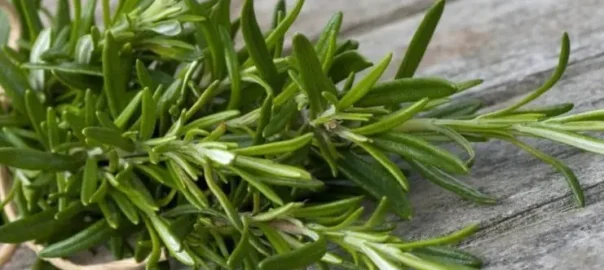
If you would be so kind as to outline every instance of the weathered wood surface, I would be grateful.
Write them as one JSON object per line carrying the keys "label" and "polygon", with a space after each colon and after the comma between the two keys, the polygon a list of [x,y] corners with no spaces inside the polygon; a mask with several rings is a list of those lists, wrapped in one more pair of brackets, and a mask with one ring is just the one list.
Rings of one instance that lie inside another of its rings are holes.
{"label": "weathered wood surface", "polygon": [[[475,168],[468,182],[499,198],[500,202],[494,206],[478,206],[467,203],[422,181],[413,186],[412,200],[417,211],[415,219],[401,227],[400,232],[407,235],[420,236],[436,235],[470,223],[479,223],[483,230],[465,245],[471,250],[485,258],[490,269],[603,269],[604,257],[596,254],[602,254],[604,246],[597,236],[602,234],[601,211],[602,171],[599,166],[604,162],[603,157],[547,142],[532,143],[542,150],[562,159],[575,171],[587,193],[587,207],[583,209],[576,208],[564,179],[550,167],[509,144],[494,142],[478,145]],[[564,81],[543,99],[541,104],[572,100],[577,102],[577,111],[602,106],[601,77],[604,58],[600,57],[571,66]],[[536,86],[533,82],[524,86]]]}
{"label": "weathered wood surface", "polygon": [[[368,1],[332,0],[327,1],[317,0],[305,0],[304,8],[299,15],[298,20],[291,28],[290,35],[296,32],[307,33],[310,35],[320,32],[329,18],[336,12],[343,12],[344,16],[344,21],[341,30],[342,36],[353,36],[370,31],[374,31],[382,26],[411,16],[424,11],[428,7],[434,2],[431,0],[372,0]],[[272,16],[276,0],[257,0],[255,3],[255,10],[259,14],[258,19],[261,26],[266,27],[270,26],[272,20]],[[290,11],[298,0],[287,0],[287,7]],[[234,6],[239,6],[242,0],[232,1]],[[237,15],[239,10],[234,8],[232,14]]]}
{"label": "weathered wood surface", "polygon": [[[574,170],[586,190],[586,207],[580,210],[575,207],[564,179],[550,167],[508,144],[495,142],[477,145],[477,162],[467,182],[500,199],[496,206],[479,206],[464,201],[424,181],[416,180],[412,183],[412,200],[416,212],[413,220],[401,224],[400,233],[406,237],[419,238],[447,233],[472,223],[480,223],[482,230],[463,245],[486,259],[488,269],[604,269],[604,183],[603,157],[547,142],[528,141],[540,149],[562,159]],[[537,86],[546,79],[556,64],[560,36],[565,30],[570,33],[572,44],[571,65],[560,84],[536,104],[551,104],[559,102],[576,102],[575,112],[604,106],[604,24],[600,21],[604,14],[604,4],[599,0],[450,0],[419,74],[444,76],[456,80],[482,78],[486,80],[485,84],[465,94],[478,97],[488,102],[510,102]],[[410,37],[422,16],[422,11],[431,4],[432,0],[336,0],[332,1],[306,0],[306,6],[290,34],[296,31],[315,35],[334,12],[340,10],[345,13],[343,36],[361,41],[361,50],[375,61],[390,51],[396,54],[395,60],[399,60]],[[256,0],[256,7],[261,25],[270,24],[274,0]],[[24,269],[33,261],[29,251],[21,250],[5,269]],[[233,1],[235,7],[242,1]]]}

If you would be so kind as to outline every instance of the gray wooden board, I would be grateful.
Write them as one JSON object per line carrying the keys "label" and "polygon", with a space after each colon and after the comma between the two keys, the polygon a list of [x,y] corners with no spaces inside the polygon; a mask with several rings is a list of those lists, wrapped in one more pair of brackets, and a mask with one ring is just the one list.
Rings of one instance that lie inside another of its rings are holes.
{"label": "gray wooden board", "polygon": [[468,245],[469,250],[489,258],[488,269],[601,269],[604,265],[604,257],[602,253],[604,246],[604,217],[601,213],[604,209],[604,204],[602,194],[604,190],[602,183],[586,189],[586,194],[590,204],[587,209],[582,210],[569,207],[573,202],[569,199],[558,199],[529,209],[491,227],[479,237]]}
{"label": "gray wooden board", "polygon": [[[366,0],[362,1],[348,0],[305,0],[304,8],[299,15],[298,20],[291,29],[290,33],[299,32],[306,34],[310,36],[314,36],[321,31],[328,19],[337,12],[343,12],[344,16],[344,21],[341,29],[341,33],[347,35],[355,35],[377,29],[382,25],[391,23],[408,17],[423,11],[434,2],[431,0]],[[265,29],[270,26],[275,5],[277,0],[255,0],[255,8],[259,25]],[[238,14],[242,0],[234,0],[232,14],[234,16]],[[287,0],[287,8],[289,12],[298,0]]]}
{"label": "gray wooden board", "polygon": [[[604,269],[604,219],[600,213],[604,210],[602,177],[604,173],[600,168],[604,157],[598,156],[548,142],[528,140],[540,149],[564,160],[574,170],[586,189],[588,206],[582,210],[575,207],[564,179],[550,167],[508,144],[495,142],[476,145],[478,158],[472,175],[465,180],[500,199],[499,205],[491,206],[479,206],[464,201],[422,180],[413,179],[411,199],[417,212],[413,221],[401,223],[400,234],[412,238],[421,238],[447,233],[471,223],[479,223],[483,229],[473,238],[463,244],[470,250],[484,257],[489,269]],[[572,41],[571,65],[563,82],[540,100],[539,104],[551,104],[559,102],[576,102],[576,112],[604,106],[603,78],[604,70],[604,26],[600,19],[604,14],[604,3],[598,0],[458,0],[449,2],[436,35],[419,72],[421,76],[436,75],[458,80],[481,78],[486,80],[485,84],[465,94],[482,98],[490,103],[512,100],[543,82],[555,66],[561,33],[568,30]],[[292,30],[315,35],[334,12],[340,10],[345,12],[344,36],[354,38],[362,42],[361,50],[376,61],[388,52],[396,52],[395,62],[399,61],[409,39],[424,14],[420,12],[432,2],[424,0],[366,0],[362,1],[340,0],[331,1],[307,0],[306,7]],[[256,5],[261,25],[268,26],[271,16],[274,0],[257,0]],[[23,269],[32,262],[31,252],[21,250],[5,269]],[[241,1],[233,1],[235,7]]]}
{"label": "gray wooden board", "polygon": [[[401,223],[400,235],[421,238],[443,234],[473,223],[481,224],[482,231],[466,243],[470,250],[484,257],[492,269],[541,269],[553,251],[567,250],[556,255],[559,262],[565,261],[566,265],[582,265],[576,258],[582,254],[582,250],[571,251],[587,233],[599,234],[603,232],[593,217],[599,215],[600,196],[587,196],[587,207],[583,209],[576,208],[563,177],[549,166],[509,144],[500,142],[476,144],[478,157],[471,176],[464,180],[483,191],[497,197],[500,201],[496,206],[481,206],[466,202],[435,187],[426,181],[416,180],[412,183],[411,199],[416,210],[415,218],[410,222]],[[562,100],[576,102],[578,111],[604,106],[601,77],[604,58],[600,57],[571,66],[565,79],[537,104],[551,104]],[[563,160],[574,170],[589,195],[601,189],[604,172],[599,165],[604,161],[604,157],[544,141],[526,140],[541,150]],[[596,260],[585,260],[581,268],[569,268],[550,264],[548,269],[601,269],[604,265],[604,259]],[[566,230],[557,230],[560,224],[579,223],[594,224],[593,228],[575,232],[569,224]],[[595,239],[590,244],[594,252],[603,253],[604,246]],[[536,86],[533,82],[525,86]],[[560,238],[566,241],[553,241]]]}
{"label": "gray wooden board", "polygon": [[[447,5],[441,21],[423,62],[419,75],[436,75],[459,80],[463,79],[482,78],[487,81],[481,89],[492,86],[521,80],[526,76],[552,68],[556,61],[560,38],[564,31],[568,31],[572,39],[572,61],[579,61],[602,52],[603,48],[600,40],[604,39],[604,25],[599,22],[604,12],[604,7],[600,0],[510,0],[506,1],[490,0],[465,0],[453,2]],[[410,38],[424,14],[420,13],[408,19],[396,21],[381,28],[354,37],[361,43],[361,50],[372,59],[378,60],[388,52],[395,52],[394,64],[399,62]],[[390,75],[395,71],[395,65],[391,66]]]}

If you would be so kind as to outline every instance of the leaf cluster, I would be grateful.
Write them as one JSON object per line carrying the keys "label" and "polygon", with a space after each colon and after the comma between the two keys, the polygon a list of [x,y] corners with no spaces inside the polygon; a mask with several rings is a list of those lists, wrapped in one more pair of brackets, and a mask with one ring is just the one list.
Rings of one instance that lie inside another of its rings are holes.
{"label": "leaf cluster", "polygon": [[[579,205],[583,205],[583,194],[577,178],[565,164],[521,141],[520,137],[539,137],[604,155],[604,143],[581,133],[603,130],[603,110],[565,116],[573,104],[527,109],[526,105],[554,86],[565,70],[570,52],[568,35],[563,35],[559,66],[549,81],[520,101],[498,111],[481,113],[482,102],[456,95],[480,84],[481,80],[454,82],[441,78],[414,76],[444,9],[445,1],[438,1],[426,13],[393,78],[383,78],[392,61],[392,53],[374,64],[359,53],[357,41],[338,39],[344,14],[335,13],[314,43],[305,34],[293,34],[291,53],[284,49],[284,38],[305,4],[300,0],[287,12],[284,1],[277,2],[271,28],[263,31],[258,25],[252,0],[245,0],[239,18],[231,19],[230,0],[120,0],[114,12],[109,10],[109,1],[58,0],[57,11],[48,13],[39,1],[13,0],[24,33],[17,49],[6,46],[9,28],[1,28],[0,83],[10,104],[0,115],[0,163],[8,167],[15,181],[2,206],[13,201],[22,217],[0,227],[0,243],[18,243],[32,240],[46,247],[38,254],[42,258],[65,257],[106,244],[117,260],[131,256],[151,270],[164,267],[163,257],[197,268],[244,269],[299,269],[309,266],[378,269],[474,269],[481,266],[479,258],[450,247],[478,229],[473,225],[447,236],[413,242],[394,235],[395,223],[387,221],[388,212],[409,220],[413,211],[406,194],[412,189],[406,177],[413,173],[463,198],[482,204],[493,204],[497,200],[458,179],[469,174],[475,155],[472,143],[496,139],[510,142],[556,168],[565,176]],[[378,202],[376,208],[365,214],[364,197]],[[444,144],[454,143],[467,153],[462,155],[447,150]],[[327,250],[328,243],[338,246],[349,256],[341,256]],[[103,9],[102,25],[95,24],[97,4]],[[44,26],[40,14],[48,15],[52,24]],[[236,47],[235,36],[240,33],[245,43]]]}

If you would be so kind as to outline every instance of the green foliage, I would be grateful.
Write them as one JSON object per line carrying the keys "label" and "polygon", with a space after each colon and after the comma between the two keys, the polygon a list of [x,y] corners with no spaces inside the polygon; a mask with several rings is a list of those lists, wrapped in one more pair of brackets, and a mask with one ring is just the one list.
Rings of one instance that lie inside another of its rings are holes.
{"label": "green foliage", "polygon": [[[278,1],[270,31],[259,28],[252,0],[246,0],[239,19],[232,21],[229,0],[193,0],[121,1],[112,15],[107,0],[87,2],[83,9],[79,1],[61,1],[48,29],[40,22],[37,1],[13,0],[24,30],[17,50],[4,46],[0,52],[0,83],[11,105],[0,117],[0,164],[9,168],[15,183],[1,206],[14,202],[23,218],[0,226],[0,243],[17,243],[34,240],[46,247],[38,255],[43,258],[62,257],[107,244],[117,259],[131,256],[151,269],[162,267],[163,254],[185,265],[201,268],[242,269],[300,269],[308,266],[380,269],[474,269],[482,265],[478,258],[450,247],[478,229],[473,225],[447,236],[411,242],[393,234],[396,225],[385,218],[391,213],[410,220],[414,211],[407,198],[413,187],[407,180],[410,172],[466,199],[483,204],[496,203],[497,199],[463,182],[460,178],[469,174],[475,155],[471,141],[496,139],[510,142],[563,173],[579,205],[585,204],[580,184],[570,167],[521,141],[521,137],[538,137],[604,155],[604,141],[581,133],[604,130],[603,110],[567,115],[572,103],[532,109],[525,106],[554,86],[568,65],[570,42],[565,33],[558,67],[548,82],[514,105],[491,113],[477,113],[483,104],[478,100],[453,96],[480,84],[482,80],[455,82],[435,77],[414,77],[444,9],[445,1],[439,1],[431,8],[412,39],[394,79],[386,80],[382,76],[391,65],[392,53],[374,64],[359,53],[357,41],[337,39],[344,15],[338,12],[329,20],[315,43],[304,34],[293,34],[291,55],[283,55],[286,34],[303,7],[301,0],[287,13],[284,1]],[[365,219],[362,203],[367,198],[380,203]],[[449,151],[441,143],[455,143],[468,154],[466,158]],[[5,45],[11,30],[5,22],[0,31],[0,45]],[[245,43],[239,52],[232,36],[240,29]],[[328,250],[334,244],[349,254],[351,261]],[[94,12],[101,8],[103,25],[94,25]],[[6,14],[0,12],[0,20],[7,22]],[[137,239],[132,248],[129,239]]]}

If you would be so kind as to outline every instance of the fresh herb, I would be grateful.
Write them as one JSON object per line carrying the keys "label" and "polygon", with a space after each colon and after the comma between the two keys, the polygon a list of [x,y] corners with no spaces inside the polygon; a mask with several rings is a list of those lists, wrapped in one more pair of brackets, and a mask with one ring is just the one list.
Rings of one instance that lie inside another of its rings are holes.
{"label": "fresh herb", "polygon": [[[357,41],[337,39],[344,14],[338,13],[327,23],[316,44],[303,34],[294,34],[290,55],[284,55],[284,37],[303,6],[301,0],[288,13],[283,0],[277,3],[272,28],[263,32],[258,25],[252,0],[245,1],[239,19],[230,18],[230,0],[188,0],[120,1],[116,11],[110,14],[109,1],[101,1],[102,25],[93,25],[97,1],[91,1],[82,9],[80,1],[61,1],[50,27],[43,28],[38,1],[15,1],[24,33],[16,50],[6,47],[10,27],[1,27],[0,82],[10,103],[0,116],[0,163],[8,167],[15,183],[1,206],[13,201],[18,207],[20,219],[0,225],[0,243],[17,243],[34,240],[46,247],[37,254],[43,259],[69,256],[79,251],[107,244],[117,259],[131,256],[151,269],[159,268],[165,255],[185,265],[230,269],[299,269],[307,266],[382,269],[474,269],[482,265],[478,258],[450,247],[479,229],[474,224],[451,235],[412,242],[393,234],[396,224],[387,219],[390,212],[409,220],[413,212],[406,195],[414,190],[406,178],[414,173],[467,200],[483,204],[493,204],[498,200],[458,179],[469,174],[475,155],[471,141],[503,140],[529,152],[564,174],[579,206],[584,204],[582,188],[570,167],[521,141],[522,137],[537,137],[604,155],[604,141],[582,134],[604,129],[602,110],[566,116],[573,104],[561,104],[543,108],[525,107],[556,84],[568,64],[570,44],[567,34],[563,36],[559,65],[551,79],[521,101],[498,111],[482,113],[480,102],[457,94],[480,84],[481,80],[454,82],[442,78],[414,77],[446,4],[441,0],[430,9],[413,38],[395,77],[387,80],[382,74],[391,66],[392,54],[373,64],[358,51]],[[468,154],[461,156],[444,149],[443,143],[455,143]],[[369,214],[361,203],[367,198],[379,203]],[[245,44],[237,51],[233,38],[240,29]],[[344,258],[328,249],[333,244],[351,255]]]}

